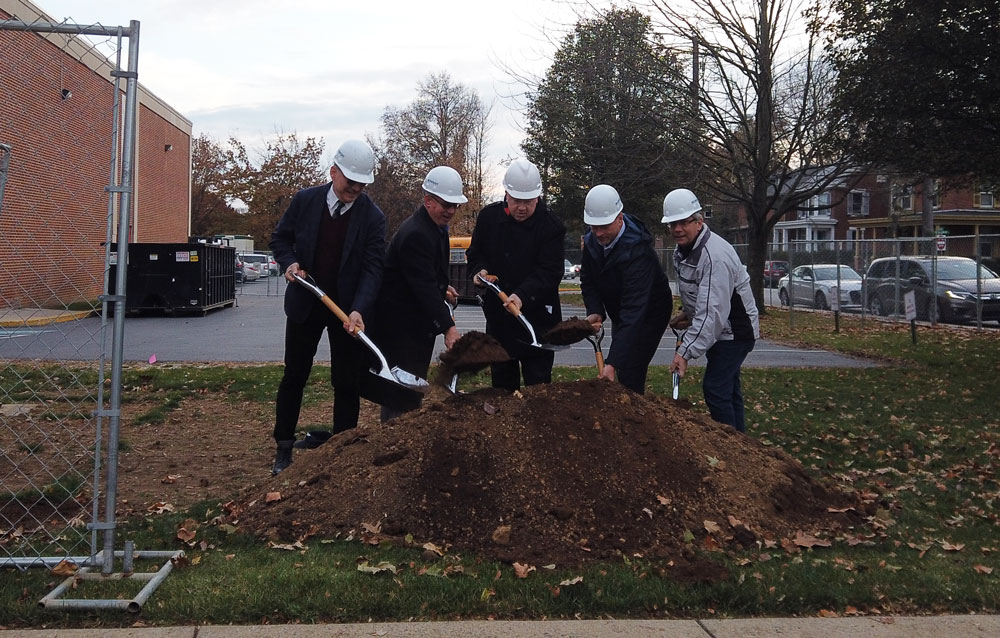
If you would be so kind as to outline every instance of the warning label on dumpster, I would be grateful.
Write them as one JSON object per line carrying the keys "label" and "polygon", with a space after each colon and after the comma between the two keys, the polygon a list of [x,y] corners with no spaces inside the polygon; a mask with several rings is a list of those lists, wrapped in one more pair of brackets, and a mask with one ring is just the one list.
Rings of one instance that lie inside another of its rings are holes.
{"label": "warning label on dumpster", "polygon": [[175,254],[175,262],[186,262],[190,261],[190,253],[187,251],[177,251]]}

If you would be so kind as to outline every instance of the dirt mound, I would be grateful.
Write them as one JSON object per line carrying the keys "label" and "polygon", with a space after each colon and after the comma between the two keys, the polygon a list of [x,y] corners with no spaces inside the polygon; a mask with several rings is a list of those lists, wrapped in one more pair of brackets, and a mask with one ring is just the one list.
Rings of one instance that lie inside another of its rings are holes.
{"label": "dirt mound", "polygon": [[[828,490],[808,477],[794,458],[683,408],[668,399],[636,395],[615,383],[594,380],[533,386],[513,395],[491,389],[432,402],[381,427],[362,427],[337,435],[321,448],[296,455],[292,467],[243,498],[234,514],[240,528],[263,537],[285,540],[350,533],[370,537],[412,537],[416,543],[432,542],[451,551],[473,552],[503,560],[563,566],[616,556],[677,557],[692,538],[708,546],[789,537],[799,531],[815,535],[849,522],[846,514],[827,511],[855,506],[855,497]],[[267,501],[266,492],[280,492],[280,500]]]}
{"label": "dirt mound", "polygon": [[585,320],[574,317],[573,318],[559,322],[542,336],[542,342],[557,345],[568,345],[576,343],[586,338],[595,334],[594,326]]}
{"label": "dirt mound", "polygon": [[479,371],[491,363],[497,363],[509,360],[510,356],[500,343],[494,337],[478,331],[471,331],[466,333],[453,344],[452,348],[441,353],[438,358],[441,364],[437,369],[433,381],[439,384],[447,384],[453,374]]}

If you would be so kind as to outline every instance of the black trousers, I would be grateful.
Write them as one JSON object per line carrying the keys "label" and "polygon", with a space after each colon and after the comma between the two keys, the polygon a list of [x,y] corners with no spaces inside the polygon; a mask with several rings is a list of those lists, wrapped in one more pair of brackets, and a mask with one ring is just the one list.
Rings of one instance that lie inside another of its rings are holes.
{"label": "black trousers", "polygon": [[522,336],[519,332],[516,336],[494,326],[491,322],[487,322],[486,333],[496,338],[512,358],[507,362],[490,364],[492,387],[504,389],[512,392],[519,389],[522,374],[525,386],[551,382],[551,374],[554,361],[554,352],[531,346],[528,342],[529,336],[526,330]]}
{"label": "black trousers", "polygon": [[304,388],[309,378],[315,355],[324,330],[329,334],[331,365],[331,383],[334,393],[333,418],[333,432],[337,433],[356,427],[360,410],[360,395],[361,379],[367,368],[367,352],[359,341],[345,332],[341,321],[322,304],[316,303],[304,324],[286,320],[284,366],[284,373],[277,392],[275,414],[274,438],[278,441],[294,439],[300,412]]}

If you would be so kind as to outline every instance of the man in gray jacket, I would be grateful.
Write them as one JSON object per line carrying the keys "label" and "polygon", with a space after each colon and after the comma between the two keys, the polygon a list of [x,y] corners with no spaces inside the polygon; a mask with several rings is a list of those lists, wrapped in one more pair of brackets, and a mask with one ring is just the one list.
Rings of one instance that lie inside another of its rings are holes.
{"label": "man in gray jacket", "polygon": [[670,327],[687,330],[670,366],[671,371],[684,376],[689,361],[706,354],[707,362],[703,383],[704,397],[713,419],[745,433],[744,406],[740,376],[741,365],[760,335],[758,313],[749,283],[749,276],[732,245],[709,229],[703,218],[700,203],[689,189],[675,189],[664,198],[662,223],[667,223],[677,246],[673,260],[678,277],[682,311],[671,319]]}

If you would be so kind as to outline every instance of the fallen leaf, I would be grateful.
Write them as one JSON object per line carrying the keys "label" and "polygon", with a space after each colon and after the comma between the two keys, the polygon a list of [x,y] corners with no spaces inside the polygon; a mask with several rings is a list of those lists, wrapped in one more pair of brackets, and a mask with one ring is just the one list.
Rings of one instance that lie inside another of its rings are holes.
{"label": "fallen leaf", "polygon": [[535,571],[536,567],[515,562],[513,565],[514,570],[517,577],[522,579],[526,578],[531,571]]}
{"label": "fallen leaf", "polygon": [[672,502],[670,498],[659,495],[656,496],[656,497],[659,503],[664,506],[668,505]]}
{"label": "fallen leaf", "polygon": [[161,479],[161,483],[166,484],[172,484],[176,483],[177,479],[181,478],[181,475],[175,475],[171,474]]}
{"label": "fallen leaf", "polygon": [[798,531],[793,539],[795,544],[801,547],[811,548],[812,547],[829,547],[833,544],[828,540],[820,539],[802,532]]}
{"label": "fallen leaf", "polygon": [[265,503],[269,503],[281,500],[281,496],[280,492],[276,491],[272,491],[267,493],[265,497]]}
{"label": "fallen leaf", "polygon": [[703,523],[705,530],[710,534],[718,534],[722,531],[718,524],[713,521],[708,520],[704,520]]}
{"label": "fallen leaf", "polygon": [[952,544],[946,541],[941,541],[941,545],[943,550],[948,551],[953,551],[958,552],[965,548],[965,543]]}
{"label": "fallen leaf", "polygon": [[493,415],[498,412],[498,408],[488,402],[483,402],[483,408],[484,412],[489,415]]}
{"label": "fallen leaf", "polygon": [[369,532],[367,533],[377,534],[381,532],[381,525],[380,521],[373,524],[362,522],[361,525],[364,531]]}
{"label": "fallen leaf", "polygon": [[558,584],[561,586],[569,586],[577,584],[582,583],[584,579],[582,576],[576,576],[576,577],[562,581]]}
{"label": "fallen leaf", "polygon": [[821,609],[818,613],[818,617],[829,618],[836,618],[840,616],[835,611],[825,610]]}
{"label": "fallen leaf", "polygon": [[989,567],[983,565],[977,564],[973,568],[977,573],[988,575],[992,573],[993,569]]}
{"label": "fallen leaf", "polygon": [[394,576],[397,572],[397,567],[391,563],[386,561],[382,561],[375,565],[370,565],[369,562],[366,560],[358,564],[357,570],[366,573],[377,574],[383,572],[391,572]]}
{"label": "fallen leaf", "polygon": [[422,549],[430,551],[438,555],[439,556],[443,556],[444,553],[442,549],[432,543],[428,542],[423,545]]}
{"label": "fallen leaf", "polygon": [[71,576],[78,570],[78,566],[71,561],[63,559],[56,566],[52,568],[51,573],[56,576],[65,577]]}
{"label": "fallen leaf", "polygon": [[190,542],[195,538],[196,534],[195,530],[189,530],[183,527],[180,527],[177,532],[176,537],[180,540],[184,542]]}

